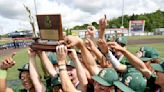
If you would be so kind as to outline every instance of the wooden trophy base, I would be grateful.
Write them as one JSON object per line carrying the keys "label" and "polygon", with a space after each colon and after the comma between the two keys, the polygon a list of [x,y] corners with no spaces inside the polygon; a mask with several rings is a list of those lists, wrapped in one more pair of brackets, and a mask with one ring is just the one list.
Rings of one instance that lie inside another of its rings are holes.
{"label": "wooden trophy base", "polygon": [[55,52],[56,50],[56,46],[58,45],[52,45],[44,44],[34,43],[29,47],[32,48],[34,50],[48,51],[50,51]]}
{"label": "wooden trophy base", "polygon": [[39,42],[40,39],[38,38],[34,38],[35,42],[31,44],[33,45],[30,45],[30,49],[31,48],[34,50],[49,51],[55,52],[56,50],[56,46],[60,44],[57,42],[45,42],[47,43],[43,42]]}

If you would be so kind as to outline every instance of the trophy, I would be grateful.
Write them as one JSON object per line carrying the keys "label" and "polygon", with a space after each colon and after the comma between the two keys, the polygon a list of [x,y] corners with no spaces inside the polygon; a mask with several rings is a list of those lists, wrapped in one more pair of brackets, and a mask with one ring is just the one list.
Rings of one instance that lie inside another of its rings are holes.
{"label": "trophy", "polygon": [[39,29],[39,33],[40,37],[38,38],[34,38],[35,42],[33,43],[32,44],[30,47],[35,50],[51,51],[55,51],[57,45],[59,45],[58,41],[63,39],[62,32],[62,26],[61,15],[59,14],[56,14],[52,15],[35,15],[37,16],[37,20]]}

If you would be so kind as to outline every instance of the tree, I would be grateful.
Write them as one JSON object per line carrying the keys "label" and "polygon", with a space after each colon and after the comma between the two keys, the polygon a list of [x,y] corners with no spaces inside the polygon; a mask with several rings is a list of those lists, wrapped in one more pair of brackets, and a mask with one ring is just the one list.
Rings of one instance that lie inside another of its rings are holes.
{"label": "tree", "polygon": [[[127,28],[129,27],[129,21],[132,20],[145,20],[145,31],[149,32],[153,32],[156,28],[164,28],[164,11],[158,10],[152,13],[148,13],[137,15],[133,14],[132,16],[124,15],[124,27]],[[117,17],[119,18],[113,18],[112,20],[108,21],[108,25],[107,28],[120,28],[122,20],[122,17]],[[88,25],[89,24],[85,24],[81,26],[76,26],[72,29],[76,28],[77,29],[86,29]],[[95,22],[92,22],[92,25],[96,27],[97,29],[99,25]]]}
{"label": "tree", "polygon": [[99,26],[100,25],[96,23],[98,22],[92,22],[92,24],[97,30]]}

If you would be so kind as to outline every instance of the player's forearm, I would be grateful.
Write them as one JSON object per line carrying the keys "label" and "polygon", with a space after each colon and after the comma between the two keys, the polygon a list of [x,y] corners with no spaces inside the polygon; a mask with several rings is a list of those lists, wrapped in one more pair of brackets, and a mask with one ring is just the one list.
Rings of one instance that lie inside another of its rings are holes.
{"label": "player's forearm", "polygon": [[41,60],[43,63],[45,67],[45,68],[49,74],[53,77],[55,77],[57,75],[56,71],[53,66],[51,62],[48,58],[45,52],[42,52],[41,59],[43,60]]}
{"label": "player's forearm", "polygon": [[[59,64],[59,74],[61,81],[62,87],[64,92],[76,92],[76,90],[71,81],[69,78],[68,73],[66,69],[66,65],[62,64]],[[59,62],[60,62],[60,61],[59,60]]]}
{"label": "player's forearm", "polygon": [[85,65],[88,69],[91,74],[94,75],[98,74],[99,72],[99,70],[95,61],[92,55],[84,45],[81,45],[80,49],[81,49],[82,56],[83,62],[84,60]]}
{"label": "player's forearm", "polygon": [[6,88],[7,90],[6,83],[6,79],[1,79],[0,77],[0,92],[5,92]]}
{"label": "player's forearm", "polygon": [[29,63],[30,77],[32,81],[37,92],[44,92],[45,90],[40,80],[39,74],[38,73],[36,69],[35,58],[30,58]]}
{"label": "player's forearm", "polygon": [[103,54],[98,50],[96,46],[95,45],[93,49],[92,47],[93,54],[94,53],[99,60],[101,58]]}
{"label": "player's forearm", "polygon": [[105,29],[104,28],[100,28],[99,31],[99,39],[103,39],[104,41],[105,37],[104,34],[105,36]]}
{"label": "player's forearm", "polygon": [[88,83],[86,74],[84,69],[78,58],[78,56],[74,61],[76,68],[78,78],[80,82],[81,87],[82,86],[85,86],[85,88]]}
{"label": "player's forearm", "polygon": [[125,56],[126,56],[128,60],[133,66],[144,74],[144,76],[148,77],[148,79],[151,75],[151,71],[149,70],[148,69],[144,63],[142,62],[144,61],[142,61],[137,57],[128,51],[129,50],[123,49],[122,51]]}

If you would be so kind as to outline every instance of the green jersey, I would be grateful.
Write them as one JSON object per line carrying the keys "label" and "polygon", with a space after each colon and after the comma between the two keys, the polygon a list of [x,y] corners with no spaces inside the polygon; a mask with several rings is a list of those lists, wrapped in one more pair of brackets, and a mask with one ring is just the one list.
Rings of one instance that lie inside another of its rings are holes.
{"label": "green jersey", "polygon": [[20,89],[16,88],[12,90],[15,92],[27,92],[27,90],[25,89]]}

